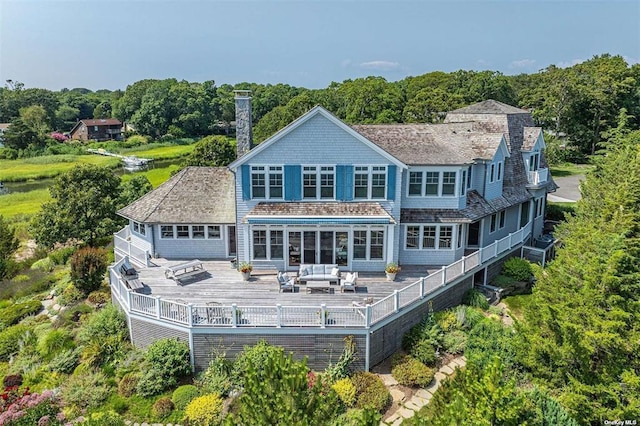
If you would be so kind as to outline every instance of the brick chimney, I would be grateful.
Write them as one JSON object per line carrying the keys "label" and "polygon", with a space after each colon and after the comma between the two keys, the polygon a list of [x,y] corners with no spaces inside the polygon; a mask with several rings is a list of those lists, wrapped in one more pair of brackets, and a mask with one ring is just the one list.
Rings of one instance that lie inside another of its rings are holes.
{"label": "brick chimney", "polygon": [[236,129],[237,149],[237,158],[239,158],[250,151],[253,147],[252,130],[252,115],[250,90],[234,90],[235,96]]}

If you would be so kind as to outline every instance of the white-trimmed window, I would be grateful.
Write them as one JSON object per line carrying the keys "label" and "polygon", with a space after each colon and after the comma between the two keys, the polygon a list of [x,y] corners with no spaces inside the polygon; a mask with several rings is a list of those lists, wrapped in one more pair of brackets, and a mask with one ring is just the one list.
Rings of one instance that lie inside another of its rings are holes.
{"label": "white-trimmed window", "polygon": [[268,181],[269,191],[268,191],[270,199],[283,199],[283,170],[282,166],[269,166],[269,179]]}
{"label": "white-trimmed window", "polygon": [[190,238],[190,234],[189,230],[190,226],[188,225],[177,225],[176,228],[176,237],[179,239],[186,239]]}
{"label": "white-trimmed window", "polygon": [[386,166],[355,166],[354,179],[354,199],[384,199],[386,195],[386,190],[387,170]]}
{"label": "white-trimmed window", "polygon": [[423,180],[423,171],[413,171],[409,173],[409,181],[408,196],[422,196]]}
{"label": "white-trimmed window", "polygon": [[172,239],[175,237],[174,230],[174,226],[172,225],[161,225],[160,228],[160,238],[165,239]]}
{"label": "white-trimmed window", "polygon": [[489,171],[489,181],[490,183],[494,182],[495,178],[495,163],[491,163]]}
{"label": "white-trimmed window", "polygon": [[132,224],[133,231],[141,235],[146,235],[146,225],[138,222],[133,221]]}
{"label": "white-trimmed window", "polygon": [[497,165],[497,176],[496,180],[498,181],[502,180],[502,168],[503,164],[502,162],[498,162]]}
{"label": "white-trimmed window", "polygon": [[284,235],[282,230],[270,230],[270,259],[283,259],[284,250],[284,239],[283,235]]}
{"label": "white-trimmed window", "polygon": [[452,172],[443,172],[442,187],[442,196],[448,196],[455,195],[456,172],[454,171]]}
{"label": "white-trimmed window", "polygon": [[492,215],[490,219],[490,233],[494,233],[497,229],[501,229],[505,227],[505,211],[503,210],[498,213]]}
{"label": "white-trimmed window", "polygon": [[302,178],[303,184],[303,199],[334,199],[335,183],[335,166],[303,166],[303,174]]}
{"label": "white-trimmed window", "polygon": [[457,248],[461,248],[462,246],[463,227],[464,226],[460,224],[457,228]]}
{"label": "white-trimmed window", "polygon": [[205,237],[205,226],[203,225],[193,225],[192,228],[192,239],[204,239]]}
{"label": "white-trimmed window", "polygon": [[539,166],[539,154],[538,152],[534,152],[530,154],[529,163],[529,169],[530,171],[534,171],[538,170]]}
{"label": "white-trimmed window", "polygon": [[536,198],[534,201],[534,209],[535,217],[539,217],[542,216],[544,208],[544,204],[543,199],[541,196],[540,198]]}
{"label": "white-trimmed window", "polygon": [[453,226],[449,225],[408,225],[407,228],[405,247],[408,250],[447,250],[453,248]]}
{"label": "white-trimmed window", "polygon": [[267,259],[267,230],[253,230],[253,259]]}
{"label": "white-trimmed window", "polygon": [[426,171],[425,195],[430,196],[435,196],[439,195],[440,172]]}
{"label": "white-trimmed window", "polygon": [[221,237],[221,227],[218,225],[208,225],[207,228],[207,238],[210,239],[220,239]]}
{"label": "white-trimmed window", "polygon": [[268,259],[281,260],[284,258],[284,233],[282,229],[253,229],[252,234],[252,259],[257,260],[270,260]]}
{"label": "white-trimmed window", "polygon": [[375,229],[371,230],[354,230],[353,257],[354,260],[379,260],[384,259],[385,231],[381,229]]}
{"label": "white-trimmed window", "polygon": [[266,181],[265,166],[251,166],[251,190],[252,198],[266,198]]}
{"label": "white-trimmed window", "polygon": [[466,185],[467,189],[469,189],[471,188],[472,176],[472,167],[470,166],[468,167],[467,176],[467,180]]}
{"label": "white-trimmed window", "polygon": [[251,192],[252,198],[263,199],[283,199],[283,166],[251,166]]}
{"label": "white-trimmed window", "polygon": [[460,173],[462,173],[461,177],[460,192],[459,191],[460,196],[464,196],[466,194],[467,176],[467,170],[464,170]]}

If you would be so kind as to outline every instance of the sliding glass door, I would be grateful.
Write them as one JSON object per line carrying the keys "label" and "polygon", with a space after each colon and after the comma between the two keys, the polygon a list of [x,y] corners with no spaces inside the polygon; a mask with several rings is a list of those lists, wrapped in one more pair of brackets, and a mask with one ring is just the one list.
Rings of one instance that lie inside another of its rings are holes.
{"label": "sliding glass door", "polygon": [[296,266],[300,264],[337,264],[341,266],[347,266],[348,262],[349,240],[348,231],[288,231],[288,243],[289,247],[288,266]]}

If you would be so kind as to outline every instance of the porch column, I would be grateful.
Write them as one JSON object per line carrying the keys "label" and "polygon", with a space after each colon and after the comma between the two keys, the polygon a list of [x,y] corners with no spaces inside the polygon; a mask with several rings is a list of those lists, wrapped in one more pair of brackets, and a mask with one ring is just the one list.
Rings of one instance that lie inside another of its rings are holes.
{"label": "porch column", "polygon": [[394,259],[394,250],[395,246],[394,242],[395,234],[395,225],[391,224],[392,225],[387,225],[386,230],[387,228],[386,236],[387,234],[386,243],[386,256],[385,254],[386,263],[396,262],[397,259]]}

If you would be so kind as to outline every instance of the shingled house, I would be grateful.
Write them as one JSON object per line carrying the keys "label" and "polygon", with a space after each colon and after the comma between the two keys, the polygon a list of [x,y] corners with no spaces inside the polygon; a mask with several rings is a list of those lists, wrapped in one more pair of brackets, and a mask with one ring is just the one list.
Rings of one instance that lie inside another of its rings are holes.
{"label": "shingled house", "polygon": [[447,265],[459,259],[468,251],[486,246],[525,227],[531,230],[531,239],[542,235],[546,193],[555,189],[543,153],[545,146],[541,129],[534,126],[530,112],[491,100],[449,112],[443,124],[347,125],[319,105],[256,147],[251,142],[251,107],[249,94],[243,91],[236,96],[238,132],[238,159],[226,168],[188,168],[118,213],[130,220],[132,244],[147,248],[148,252],[166,258],[224,258],[237,256],[238,260],[271,266],[279,270],[296,270],[300,263],[336,263],[346,270],[382,271],[388,262],[418,265]]}
{"label": "shingled house", "polygon": [[71,139],[86,141],[95,141],[118,140],[122,140],[122,123],[116,119],[86,119],[82,120],[79,120],[70,131]]}

